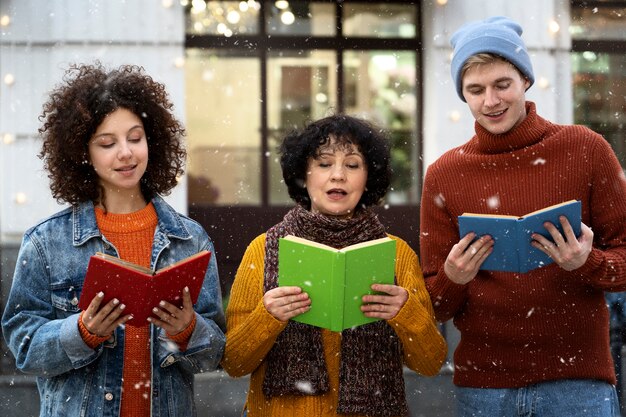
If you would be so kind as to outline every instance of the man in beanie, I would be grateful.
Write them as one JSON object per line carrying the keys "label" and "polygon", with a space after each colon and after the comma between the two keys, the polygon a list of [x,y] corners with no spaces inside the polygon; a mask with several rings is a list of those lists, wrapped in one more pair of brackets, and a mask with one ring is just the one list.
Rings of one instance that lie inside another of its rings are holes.
{"label": "man in beanie", "polygon": [[[457,93],[468,105],[475,119],[475,135],[463,145],[447,152],[429,167],[425,179],[421,207],[421,260],[424,274],[438,320],[444,322],[452,318],[461,336],[454,358],[459,416],[619,416],[619,408],[614,386],[616,381],[609,345],[608,315],[603,291],[626,291],[626,180],[614,152],[601,136],[582,126],[558,125],[539,117],[534,102],[525,101],[525,92],[534,82],[533,69],[517,23],[503,16],[464,25],[451,38],[454,54],[451,67]],[[494,240],[489,236],[459,235],[457,216],[465,212],[508,215],[521,215],[572,199],[582,201],[582,232],[577,238],[566,218],[561,216],[562,234],[552,223],[543,224],[552,240],[533,233],[531,245],[548,254],[555,262],[523,274],[481,270],[481,265],[493,250]]]}

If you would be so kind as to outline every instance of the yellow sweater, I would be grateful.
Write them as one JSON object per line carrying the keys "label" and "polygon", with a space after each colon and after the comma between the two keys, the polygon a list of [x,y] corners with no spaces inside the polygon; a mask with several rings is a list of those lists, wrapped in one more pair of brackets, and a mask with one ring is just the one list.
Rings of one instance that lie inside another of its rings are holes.
{"label": "yellow sweater", "polygon": [[[249,417],[312,416],[337,416],[336,409],[338,399],[341,334],[322,329],[324,353],[329,376],[330,389],[326,394],[314,396],[287,396],[266,400],[262,391],[262,387],[266,366],[264,359],[272,347],[277,337],[288,323],[276,320],[263,306],[263,280],[265,245],[265,233],[251,242],[245,253],[236,275],[226,313],[227,323],[226,345],[222,366],[233,378],[251,374],[249,390],[246,405]],[[437,327],[431,302],[425,286],[417,255],[404,240],[392,236],[397,242],[396,276],[399,285],[408,290],[409,298],[396,317],[388,321],[399,337],[403,346],[405,366],[421,374],[431,376],[437,374],[446,356],[447,346]]]}

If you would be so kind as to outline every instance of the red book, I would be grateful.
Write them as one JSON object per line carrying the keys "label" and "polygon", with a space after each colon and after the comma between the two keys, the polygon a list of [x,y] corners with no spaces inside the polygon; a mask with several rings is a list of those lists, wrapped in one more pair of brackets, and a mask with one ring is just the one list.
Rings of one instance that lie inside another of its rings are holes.
{"label": "red book", "polygon": [[147,318],[153,316],[152,309],[159,306],[161,299],[182,308],[182,295],[185,285],[189,288],[192,301],[195,304],[199,295],[211,255],[209,251],[204,250],[155,272],[139,265],[108,255],[98,252],[90,258],[79,303],[81,309],[86,310],[94,297],[100,292],[105,293],[101,306],[115,298],[125,305],[124,315],[132,314],[133,318],[125,324],[140,326],[147,324]]}

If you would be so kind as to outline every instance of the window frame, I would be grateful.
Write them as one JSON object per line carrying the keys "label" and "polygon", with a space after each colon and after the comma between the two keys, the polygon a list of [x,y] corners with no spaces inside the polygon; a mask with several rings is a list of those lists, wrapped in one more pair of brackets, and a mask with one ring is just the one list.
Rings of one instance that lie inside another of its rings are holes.
{"label": "window frame", "polygon": [[[276,207],[270,203],[270,168],[268,159],[264,157],[270,150],[269,143],[267,73],[268,55],[271,50],[308,50],[317,49],[334,51],[336,55],[337,71],[337,112],[345,112],[343,52],[355,50],[400,51],[411,51],[416,53],[416,118],[416,149],[418,162],[422,159],[423,153],[422,113],[419,106],[423,101],[422,74],[422,43],[420,30],[421,26],[421,7],[420,2],[396,0],[385,1],[363,0],[351,1],[351,4],[384,4],[409,5],[414,7],[416,31],[414,38],[403,38],[347,37],[343,35],[343,1],[311,0],[311,3],[331,3],[335,5],[335,16],[336,34],[332,36],[301,36],[268,34],[265,24],[266,10],[270,0],[257,0],[260,4],[257,25],[259,29],[257,34],[234,34],[229,37],[211,34],[185,34],[185,49],[190,48],[228,50],[240,56],[257,57],[260,61],[260,116],[261,140],[259,157],[261,173],[260,196],[260,204],[254,207]],[[419,163],[414,167],[417,200],[420,196],[423,173],[423,167]]]}

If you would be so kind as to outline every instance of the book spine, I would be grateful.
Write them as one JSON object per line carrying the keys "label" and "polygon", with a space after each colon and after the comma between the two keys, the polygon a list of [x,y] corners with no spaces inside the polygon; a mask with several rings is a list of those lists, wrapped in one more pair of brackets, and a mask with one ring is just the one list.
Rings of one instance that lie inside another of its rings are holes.
{"label": "book spine", "polygon": [[346,254],[342,252],[336,252],[334,258],[330,285],[331,299],[331,307],[332,311],[330,312],[331,322],[330,330],[336,332],[341,332],[344,326],[345,288],[345,280],[346,274],[345,270],[346,266]]}

